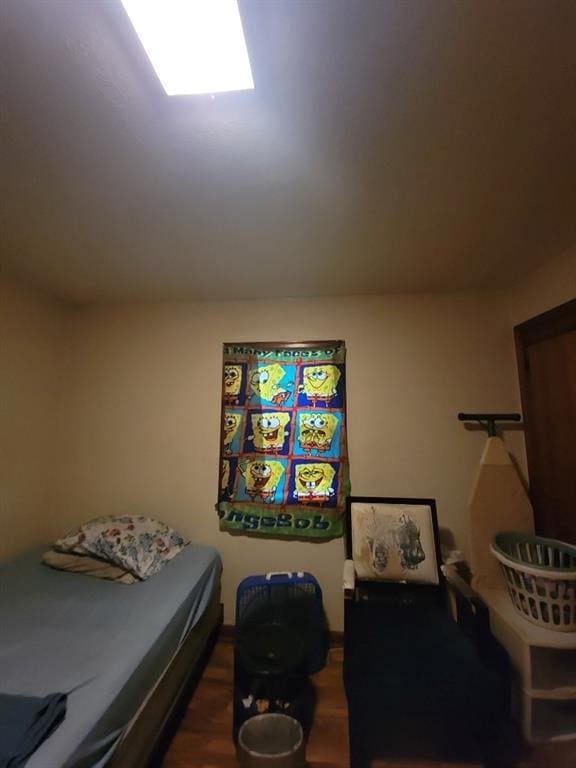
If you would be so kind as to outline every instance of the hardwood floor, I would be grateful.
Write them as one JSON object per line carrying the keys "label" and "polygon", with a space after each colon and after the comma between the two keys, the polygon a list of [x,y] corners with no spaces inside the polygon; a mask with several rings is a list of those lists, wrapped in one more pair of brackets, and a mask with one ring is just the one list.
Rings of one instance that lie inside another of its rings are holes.
{"label": "hardwood floor", "polygon": [[[233,666],[233,644],[228,640],[220,640],[216,645],[214,652],[164,760],[163,768],[237,768],[232,732]],[[349,768],[346,700],[342,683],[342,648],[332,648],[326,668],[313,677],[317,693],[316,714],[307,750],[308,768]],[[576,743],[547,745],[531,752],[526,751],[513,760],[503,761],[502,768],[569,768],[576,765]],[[380,761],[373,762],[372,768],[480,768],[478,764],[462,764],[414,761]]]}
{"label": "hardwood floor", "polygon": [[[218,641],[215,650],[165,758],[162,768],[237,768],[232,733],[233,659],[233,646],[231,642]],[[331,649],[329,664],[313,678],[317,693],[317,705],[315,721],[307,748],[307,758],[310,768],[349,768],[348,749],[347,714],[346,702],[341,680],[342,666],[342,648]]]}
{"label": "hardwood floor", "polygon": [[236,768],[235,750],[232,738],[233,653],[233,644],[227,641],[218,641],[202,678],[187,709],[186,713],[165,757],[163,768]]}

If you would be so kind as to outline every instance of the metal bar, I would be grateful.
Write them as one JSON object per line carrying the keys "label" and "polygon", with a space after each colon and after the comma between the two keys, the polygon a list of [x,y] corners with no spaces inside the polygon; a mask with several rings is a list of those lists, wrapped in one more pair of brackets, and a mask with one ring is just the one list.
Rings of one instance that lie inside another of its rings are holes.
{"label": "metal bar", "polygon": [[492,437],[496,436],[496,421],[500,422],[504,421],[509,422],[521,422],[521,415],[517,413],[462,413],[458,413],[458,420],[466,422],[471,421],[475,421],[481,424],[486,429],[488,436]]}
{"label": "metal bar", "polygon": [[268,349],[296,349],[334,347],[345,344],[343,340],[325,340],[323,341],[285,342],[287,341],[273,342],[224,342],[223,346],[259,348]]}
{"label": "metal bar", "polygon": [[510,421],[517,422],[521,421],[521,415],[517,413],[506,413],[502,414],[496,413],[458,413],[458,420],[463,421],[477,421],[481,420],[504,421]]}

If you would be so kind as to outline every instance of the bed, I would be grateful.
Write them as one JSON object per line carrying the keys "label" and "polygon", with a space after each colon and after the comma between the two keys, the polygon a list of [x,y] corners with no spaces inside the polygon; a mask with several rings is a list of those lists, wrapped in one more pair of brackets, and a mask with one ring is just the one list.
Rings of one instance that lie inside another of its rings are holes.
{"label": "bed", "polygon": [[142,768],[153,763],[162,747],[175,712],[201,669],[201,665],[221,623],[220,584],[221,560],[214,548],[191,544],[148,581],[128,585],[52,569],[40,563],[41,551],[30,552],[9,563],[0,564],[0,692],[38,697],[61,691],[68,695],[66,719],[29,759],[26,768]]}

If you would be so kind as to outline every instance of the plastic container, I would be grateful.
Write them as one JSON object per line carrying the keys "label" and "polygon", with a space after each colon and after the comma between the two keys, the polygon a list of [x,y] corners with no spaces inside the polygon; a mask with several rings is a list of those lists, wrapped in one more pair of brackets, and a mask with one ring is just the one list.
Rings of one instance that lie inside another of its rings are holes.
{"label": "plastic container", "polygon": [[273,713],[268,713],[253,717],[246,721],[240,729],[238,738],[237,755],[240,768],[305,768],[305,747],[303,731],[302,727],[298,721],[286,715]]}
{"label": "plastic container", "polygon": [[538,626],[557,631],[568,632],[576,632],[576,547],[566,543],[517,532],[502,532],[495,535],[490,550],[500,563],[514,607],[520,615]]}

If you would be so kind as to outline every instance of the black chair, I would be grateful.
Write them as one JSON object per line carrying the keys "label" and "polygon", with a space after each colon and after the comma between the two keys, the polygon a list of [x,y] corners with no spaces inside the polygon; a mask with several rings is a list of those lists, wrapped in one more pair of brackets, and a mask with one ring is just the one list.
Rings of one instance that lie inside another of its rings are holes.
{"label": "black chair", "polygon": [[456,589],[457,618],[453,617],[448,598],[448,586],[441,568],[435,500],[429,499],[377,499],[356,496],[348,499],[346,532],[344,680],[349,712],[350,755],[352,768],[369,768],[373,759],[478,760],[489,766],[495,758],[501,726],[507,718],[507,659],[490,635],[487,610],[471,591]]}

